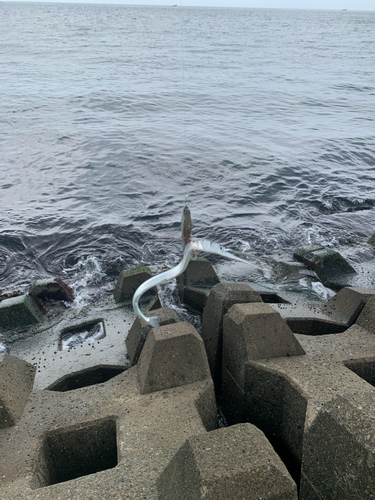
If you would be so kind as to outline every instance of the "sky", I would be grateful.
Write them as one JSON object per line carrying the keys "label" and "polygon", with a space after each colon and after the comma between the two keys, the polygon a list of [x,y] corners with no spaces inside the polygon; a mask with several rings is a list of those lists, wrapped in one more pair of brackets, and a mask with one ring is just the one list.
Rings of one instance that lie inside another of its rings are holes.
{"label": "sky", "polygon": [[58,1],[68,3],[110,3],[140,5],[171,5],[175,4],[185,6],[218,7],[266,8],[299,9],[312,9],[337,10],[348,9],[348,11],[359,10],[375,11],[375,0],[34,0],[38,1],[54,2]]}

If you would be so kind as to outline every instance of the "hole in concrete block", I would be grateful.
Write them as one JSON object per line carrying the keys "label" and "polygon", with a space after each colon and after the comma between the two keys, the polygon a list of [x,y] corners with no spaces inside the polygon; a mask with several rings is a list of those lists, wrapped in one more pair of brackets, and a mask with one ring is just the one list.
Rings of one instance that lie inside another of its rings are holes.
{"label": "hole in concrete block", "polygon": [[67,375],[49,386],[47,390],[62,392],[69,391],[105,382],[125,371],[125,367],[98,366]]}
{"label": "hole in concrete block", "polygon": [[90,322],[84,323],[74,327],[65,329],[61,333],[59,346],[59,350],[66,350],[85,343],[98,341],[106,336],[106,334],[103,320],[99,319]]}
{"label": "hole in concrete block", "polygon": [[266,292],[260,291],[259,294],[261,297],[264,303],[276,304],[277,303],[285,303],[289,304],[290,302],[287,300],[283,298],[276,293],[272,292]]}
{"label": "hole in concrete block", "polygon": [[323,320],[317,319],[308,318],[304,319],[298,318],[286,318],[286,322],[293,333],[315,336],[333,334],[340,333],[344,332],[347,328],[347,326],[335,323],[331,323]]}
{"label": "hole in concrete block", "polygon": [[360,360],[349,360],[344,362],[344,365],[351,370],[357,375],[373,386],[375,387],[375,358],[365,358]]}
{"label": "hole in concrete block", "polygon": [[40,451],[37,464],[31,484],[32,489],[40,488],[67,481],[115,467],[118,463],[116,435],[116,419],[107,419],[67,429],[51,432],[45,436]]}

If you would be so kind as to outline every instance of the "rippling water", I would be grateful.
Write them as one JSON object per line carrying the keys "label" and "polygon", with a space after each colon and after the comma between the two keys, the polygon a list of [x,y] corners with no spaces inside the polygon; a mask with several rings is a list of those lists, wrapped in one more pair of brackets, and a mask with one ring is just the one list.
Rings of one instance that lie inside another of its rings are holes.
{"label": "rippling water", "polygon": [[375,12],[149,7],[110,5],[13,3],[0,2],[0,151],[1,226],[0,237],[0,289],[26,288],[36,277],[61,276],[89,301],[109,292],[120,270],[137,264],[173,265],[181,254],[180,215],[188,192],[196,236],[204,236],[253,255],[256,260],[268,255],[289,254],[301,244],[318,243],[340,250],[354,265],[370,252],[364,243],[375,230],[375,51]]}

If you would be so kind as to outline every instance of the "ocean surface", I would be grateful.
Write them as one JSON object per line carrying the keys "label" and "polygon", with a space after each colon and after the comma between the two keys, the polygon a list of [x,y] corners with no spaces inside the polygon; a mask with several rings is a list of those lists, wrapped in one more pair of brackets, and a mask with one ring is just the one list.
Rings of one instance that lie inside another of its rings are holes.
{"label": "ocean surface", "polygon": [[[355,267],[375,257],[366,242],[375,230],[375,12],[205,8],[1,2],[0,13],[0,290],[26,289],[34,279],[59,276],[73,287],[81,304],[89,304],[112,292],[119,270],[141,264],[151,265],[154,271],[175,265],[181,256],[180,219],[187,194],[194,223],[194,236],[205,237],[245,253],[262,267],[266,259],[292,255],[294,248],[315,242],[340,251]],[[224,264],[222,258],[209,256],[224,279],[247,280],[272,287],[272,272],[247,270],[242,264]],[[310,292],[322,297],[322,289],[312,286]],[[306,281],[292,286],[306,288]]]}

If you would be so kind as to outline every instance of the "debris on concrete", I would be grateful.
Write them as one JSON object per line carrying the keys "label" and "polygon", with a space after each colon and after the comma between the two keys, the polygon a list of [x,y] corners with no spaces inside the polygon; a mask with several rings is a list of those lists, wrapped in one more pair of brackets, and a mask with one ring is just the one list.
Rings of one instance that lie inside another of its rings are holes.
{"label": "debris on concrete", "polygon": [[49,279],[36,280],[30,287],[29,292],[30,296],[37,300],[39,300],[43,303],[54,301],[65,302],[74,302],[74,294],[72,289],[60,278]]}
{"label": "debris on concrete", "polygon": [[17,290],[9,292],[3,292],[1,289],[0,291],[0,302],[6,299],[23,295],[23,292],[19,290]]}

